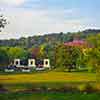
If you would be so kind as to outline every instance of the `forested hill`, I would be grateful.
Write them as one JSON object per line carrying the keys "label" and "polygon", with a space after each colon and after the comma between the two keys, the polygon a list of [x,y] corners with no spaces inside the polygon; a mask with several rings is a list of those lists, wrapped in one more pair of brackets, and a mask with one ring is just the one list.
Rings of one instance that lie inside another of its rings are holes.
{"label": "forested hill", "polygon": [[100,29],[89,29],[81,32],[86,35],[87,34],[96,34],[100,33]]}
{"label": "forested hill", "polygon": [[94,34],[100,33],[100,30],[92,29],[87,29],[89,30],[85,30],[81,32],[77,32],[69,33],[71,32],[65,33],[61,33],[63,32],[58,33],[54,33],[41,36],[36,36],[25,38],[23,37],[19,39],[15,39],[5,40],[0,40],[0,46],[13,46],[11,47],[19,46],[25,48],[37,47],[43,44],[48,44],[52,46],[53,44],[58,43],[64,42],[71,41],[75,38],[85,39],[88,35],[92,34],[96,35]]}

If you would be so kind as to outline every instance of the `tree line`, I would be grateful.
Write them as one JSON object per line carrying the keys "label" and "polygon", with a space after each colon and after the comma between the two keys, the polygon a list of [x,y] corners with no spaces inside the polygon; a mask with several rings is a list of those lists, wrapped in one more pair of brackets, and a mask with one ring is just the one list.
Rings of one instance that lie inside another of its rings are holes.
{"label": "tree line", "polygon": [[18,46],[14,47],[6,46],[1,46],[0,49],[0,65],[3,66],[10,64],[15,58],[24,59],[22,60],[27,60],[29,58],[40,59],[49,58],[51,63],[51,65],[54,69],[58,69],[63,70],[68,69],[68,71],[72,71],[70,70],[74,69],[78,70],[80,68],[88,68],[89,71],[94,71],[94,70],[98,72],[100,71],[100,39],[100,34],[95,35],[95,37],[92,33],[92,35],[89,35],[85,40],[90,44],[92,45],[88,48],[87,48],[85,52],[83,52],[83,49],[79,47],[71,46],[64,46],[64,44],[62,42],[58,43],[57,42],[52,45],[48,43],[41,44],[40,46],[36,47],[34,45],[30,48],[26,48]]}
{"label": "tree line", "polygon": [[64,32],[57,33],[53,33],[41,36],[34,36],[26,38],[23,37],[19,39],[14,39],[4,40],[0,40],[0,46],[5,46],[16,47],[16,46],[24,48],[30,48],[34,46],[34,47],[38,47],[43,44],[46,43],[47,45],[51,45],[52,46],[58,43],[59,44],[60,43],[67,42],[71,41],[77,37],[81,39],[85,39],[87,37],[92,34],[94,35],[98,33],[100,33],[100,30],[92,30],[88,29],[90,30],[86,30],[79,32],[81,31],[77,32],[71,32],[73,33],[69,32],[63,33]]}

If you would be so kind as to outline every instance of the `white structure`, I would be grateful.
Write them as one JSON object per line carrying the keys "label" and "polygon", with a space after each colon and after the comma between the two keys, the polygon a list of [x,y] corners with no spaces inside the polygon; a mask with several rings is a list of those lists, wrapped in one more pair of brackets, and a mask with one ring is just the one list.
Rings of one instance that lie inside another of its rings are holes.
{"label": "white structure", "polygon": [[36,71],[40,71],[45,70],[44,66],[43,68],[36,68]]}
{"label": "white structure", "polygon": [[43,64],[44,68],[50,68],[50,60],[48,59],[44,59]]}
{"label": "white structure", "polygon": [[[38,71],[38,68],[39,70],[38,65],[36,65],[36,60],[34,59],[28,59],[28,65],[21,65],[21,60],[19,59],[14,59],[14,65],[17,67],[25,68],[25,67],[29,68],[27,67],[31,68],[29,67],[37,68]],[[43,67],[39,69],[42,70],[46,68],[50,68],[50,60],[48,59],[44,59],[43,62],[43,66],[42,64]],[[23,72],[25,71],[27,70],[23,70]]]}
{"label": "white structure", "polygon": [[29,59],[28,62],[28,66],[31,67],[36,67],[35,63],[35,59]]}
{"label": "white structure", "polygon": [[29,69],[22,69],[22,72],[31,72],[31,70]]}
{"label": "white structure", "polygon": [[14,69],[5,69],[5,72],[14,72]]}
{"label": "white structure", "polygon": [[20,59],[14,59],[14,64],[16,67],[20,67]]}

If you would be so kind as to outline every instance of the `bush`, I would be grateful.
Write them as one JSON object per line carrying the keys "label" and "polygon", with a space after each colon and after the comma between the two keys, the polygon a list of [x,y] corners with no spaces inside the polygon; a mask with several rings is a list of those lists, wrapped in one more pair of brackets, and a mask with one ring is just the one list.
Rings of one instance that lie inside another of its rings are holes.
{"label": "bush", "polygon": [[1,84],[0,85],[0,93],[4,93],[9,91]]}
{"label": "bush", "polygon": [[78,86],[79,91],[81,92],[85,92],[90,93],[98,91],[95,89],[97,88],[94,88],[91,84],[87,83],[88,84],[82,84]]}

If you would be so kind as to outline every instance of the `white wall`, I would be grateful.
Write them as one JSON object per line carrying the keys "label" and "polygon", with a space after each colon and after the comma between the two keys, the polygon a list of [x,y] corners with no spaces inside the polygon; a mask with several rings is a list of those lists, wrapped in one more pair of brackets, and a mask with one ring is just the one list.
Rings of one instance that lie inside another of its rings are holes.
{"label": "white wall", "polygon": [[36,67],[35,63],[35,59],[29,59],[28,62],[28,66],[31,67]]}
{"label": "white wall", "polygon": [[43,62],[44,68],[50,68],[50,60],[48,59],[44,59],[44,64]]}
{"label": "white wall", "polygon": [[[20,59],[14,59],[14,65],[16,65],[16,67],[20,67]],[[15,63],[18,62],[18,64]]]}

